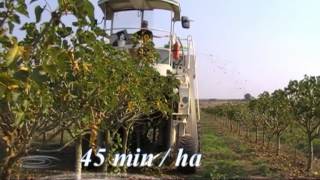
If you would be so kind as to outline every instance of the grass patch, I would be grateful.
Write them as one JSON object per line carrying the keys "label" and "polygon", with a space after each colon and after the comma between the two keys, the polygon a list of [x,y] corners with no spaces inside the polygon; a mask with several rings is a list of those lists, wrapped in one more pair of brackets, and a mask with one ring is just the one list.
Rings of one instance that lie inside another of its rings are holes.
{"label": "grass patch", "polygon": [[274,173],[266,161],[262,160],[255,160],[257,161],[253,161],[252,165],[255,166],[256,172],[253,172],[253,175],[267,176],[270,177],[275,175]]}
{"label": "grass patch", "polygon": [[255,149],[253,149],[244,142],[239,137],[231,135],[232,134],[225,133],[226,128],[222,125],[220,121],[207,113],[202,113],[201,130],[201,148],[203,155],[202,164],[200,172],[202,178],[207,179],[236,179],[257,178],[270,177],[275,178],[280,176],[272,169],[272,165],[268,164],[268,162],[257,159]]}
{"label": "grass patch", "polygon": [[[202,151],[204,154],[204,158],[202,164],[204,170],[203,175],[204,173],[204,178],[209,179],[219,179],[242,178],[246,177],[246,170],[244,170],[242,163],[238,160],[242,158],[237,154],[237,152],[242,152],[247,151],[247,148],[239,142],[229,137],[224,136],[220,136],[212,131],[210,133],[206,133],[202,134],[201,140],[202,144]],[[236,148],[236,152],[230,147],[232,146]]]}
{"label": "grass patch", "polygon": [[225,143],[222,139],[218,137],[213,134],[204,134],[206,135],[202,136],[202,147],[204,152],[231,152],[227,145]]}
{"label": "grass patch", "polygon": [[209,170],[204,174],[206,174],[205,177],[212,179],[234,179],[245,178],[247,173],[243,166],[239,161],[229,160],[218,160],[214,162],[213,162],[210,167],[206,168]]}

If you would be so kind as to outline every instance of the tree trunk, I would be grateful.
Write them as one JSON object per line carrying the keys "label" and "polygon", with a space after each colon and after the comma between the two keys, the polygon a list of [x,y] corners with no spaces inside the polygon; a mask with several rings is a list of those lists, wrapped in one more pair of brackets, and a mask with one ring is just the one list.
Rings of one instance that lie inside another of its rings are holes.
{"label": "tree trunk", "polygon": [[270,148],[270,144],[272,137],[273,136],[271,136],[266,139],[268,139],[267,146],[269,150]]}
{"label": "tree trunk", "polygon": [[313,166],[313,148],[312,135],[310,132],[308,135],[308,140],[307,138],[308,144],[308,156],[307,167],[307,171],[310,172],[311,172],[311,171],[313,167],[312,164]]}
{"label": "tree trunk", "polygon": [[82,137],[81,135],[77,138],[75,146],[76,159],[75,162],[76,160],[75,168],[76,178],[77,180],[81,180],[82,165],[81,161],[82,155]]}
{"label": "tree trunk", "polygon": [[[123,154],[127,154],[128,141],[130,128],[124,128],[124,130],[122,142],[122,152]],[[125,174],[127,171],[127,167],[125,166],[122,168],[121,168]]]}
{"label": "tree trunk", "polygon": [[231,120],[230,122],[230,131],[232,134],[233,130],[233,126]]}
{"label": "tree trunk", "polygon": [[60,135],[60,145],[62,146],[64,143],[64,131],[62,131]]}
{"label": "tree trunk", "polygon": [[277,156],[280,155],[281,141],[280,137],[281,139],[279,132],[277,135],[277,151],[276,152]]}
{"label": "tree trunk", "polygon": [[[297,151],[298,151],[296,146],[294,146],[294,151],[295,149],[294,154],[294,162],[296,166],[297,163]],[[300,141],[296,140],[296,145],[300,143],[298,142]]]}
{"label": "tree trunk", "polygon": [[255,142],[257,145],[258,141],[258,126],[256,126],[255,131]]}
{"label": "tree trunk", "polygon": [[127,153],[127,148],[129,133],[129,128],[124,128],[124,130],[122,142],[122,153],[125,154]]}
{"label": "tree trunk", "polygon": [[297,148],[295,146],[294,151],[294,163],[296,166],[297,162]]}
{"label": "tree trunk", "polygon": [[155,145],[156,141],[156,134],[157,130],[154,126],[153,131],[153,139],[152,141]]}
{"label": "tree trunk", "polygon": [[46,132],[44,132],[43,135],[42,143],[44,146],[47,142],[46,141],[47,138],[46,137]]}
{"label": "tree trunk", "polygon": [[1,172],[1,178],[3,178],[3,180],[9,180],[12,174],[12,168],[14,163],[13,162],[10,157],[6,158],[5,158],[3,166]]}
{"label": "tree trunk", "polygon": [[106,155],[105,161],[103,166],[103,170],[106,175],[108,174],[109,161],[111,150],[112,145],[111,134],[109,130],[106,130],[105,135]]}
{"label": "tree trunk", "polygon": [[264,147],[265,141],[265,127],[263,125],[262,134],[262,144]]}
{"label": "tree trunk", "polygon": [[12,175],[12,170],[15,164],[19,159],[22,156],[15,154],[17,153],[9,153],[12,155],[10,155],[5,158],[4,159],[2,166],[1,173],[1,179],[6,180],[10,180],[10,179]]}

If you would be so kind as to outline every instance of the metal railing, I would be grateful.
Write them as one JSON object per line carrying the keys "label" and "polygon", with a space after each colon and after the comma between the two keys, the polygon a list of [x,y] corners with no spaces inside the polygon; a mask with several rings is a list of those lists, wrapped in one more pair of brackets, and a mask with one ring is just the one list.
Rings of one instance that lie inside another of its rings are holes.
{"label": "metal railing", "polygon": [[[147,31],[148,30],[152,32],[153,34],[153,40],[156,49],[165,50],[167,50],[169,53],[169,63],[172,67],[173,65],[171,48],[172,46],[172,40],[175,35],[169,31],[161,29],[155,28],[148,28]],[[113,43],[117,39],[115,35],[119,32],[123,31],[127,31],[127,35],[129,35],[128,40],[127,38],[126,42],[130,42],[130,37],[136,33],[141,30],[147,30],[145,29],[143,28],[127,27],[116,27],[118,28],[106,29],[105,30],[110,32],[110,38],[109,36],[110,42],[111,43]],[[130,45],[130,44],[131,43],[127,44]]]}
{"label": "metal railing", "polygon": [[[196,65],[197,65],[195,49],[194,42],[192,36],[188,36],[188,37],[184,39],[180,39],[180,41],[183,47],[183,50],[186,45],[187,53],[187,57],[186,62],[188,63],[187,65],[188,67],[186,68],[190,69],[192,64],[194,63],[194,72],[196,69]],[[200,120],[200,105],[198,85],[198,82],[197,75],[194,81],[195,98],[196,102],[197,116],[199,122]],[[191,62],[192,59],[195,61],[196,62]],[[195,56],[192,58],[191,57],[191,56]],[[196,73],[195,71],[194,73]]]}

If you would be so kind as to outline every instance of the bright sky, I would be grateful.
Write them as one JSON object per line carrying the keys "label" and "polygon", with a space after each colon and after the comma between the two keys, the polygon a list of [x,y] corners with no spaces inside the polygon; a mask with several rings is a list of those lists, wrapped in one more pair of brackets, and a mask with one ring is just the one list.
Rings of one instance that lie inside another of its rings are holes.
{"label": "bright sky", "polygon": [[[319,49],[320,37],[320,25],[319,21],[320,15],[320,1],[315,0],[207,0],[200,4],[206,4],[205,6],[197,5],[196,1],[187,2],[185,9],[195,21],[191,32],[195,37],[197,44],[199,67],[198,71],[200,80],[200,96],[204,98],[212,97],[217,98],[241,98],[247,92],[256,95],[266,90],[271,91],[276,89],[285,87],[289,80],[303,78],[304,74],[313,75],[319,75],[320,69],[320,53]],[[201,11],[193,12],[188,6],[194,7],[198,6]],[[211,58],[208,54],[212,54]]]}
{"label": "bright sky", "polygon": [[[201,98],[243,98],[245,93],[250,93],[255,96],[264,91],[272,91],[286,86],[290,80],[302,79],[305,74],[310,75],[319,75],[320,71],[320,13],[319,9],[320,5],[320,0],[181,0],[182,8],[182,14],[190,17],[193,21],[191,30],[183,30],[179,27],[177,33],[185,35],[192,34],[196,45],[198,60],[198,67],[199,93]],[[96,5],[96,16],[100,21],[102,18],[102,12],[97,6],[97,0],[92,0],[92,3]],[[153,24],[160,23],[164,23],[168,20],[159,18]]]}

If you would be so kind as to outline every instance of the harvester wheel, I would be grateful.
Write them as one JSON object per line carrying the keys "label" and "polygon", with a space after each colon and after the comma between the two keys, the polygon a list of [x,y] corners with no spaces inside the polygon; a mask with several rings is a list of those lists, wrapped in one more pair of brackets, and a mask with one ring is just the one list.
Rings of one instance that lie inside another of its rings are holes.
{"label": "harvester wheel", "polygon": [[[179,141],[177,145],[177,151],[182,148],[184,153],[188,155],[188,159],[187,162],[189,162],[191,156],[197,153],[197,143],[193,137],[189,136],[181,136],[183,137],[179,137]],[[177,167],[177,170],[182,173],[185,174],[191,174],[196,172],[196,167],[191,167],[188,165],[184,167],[181,166]]]}

